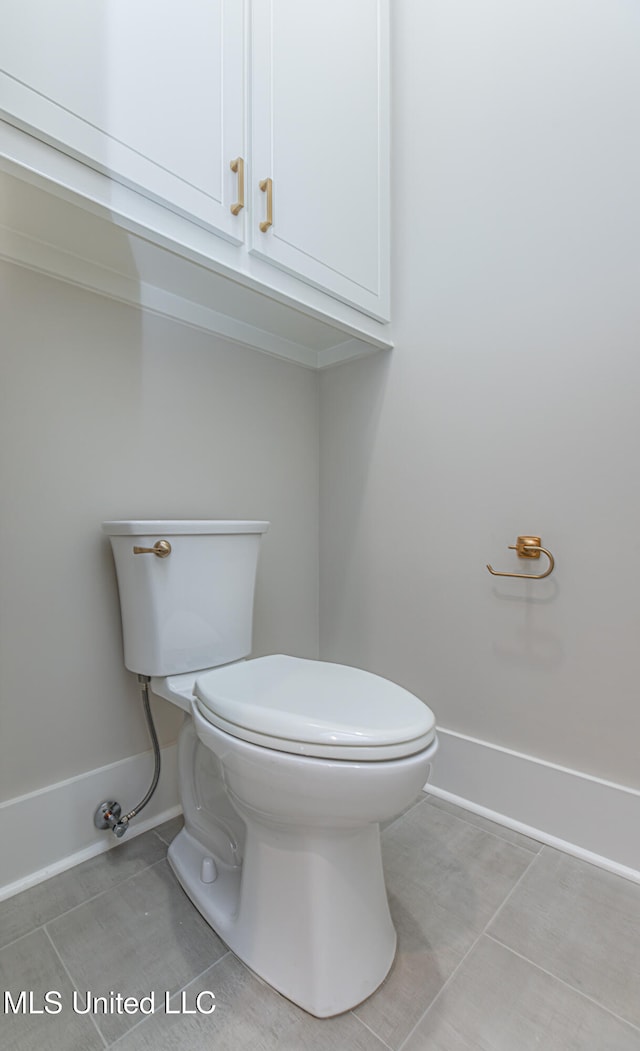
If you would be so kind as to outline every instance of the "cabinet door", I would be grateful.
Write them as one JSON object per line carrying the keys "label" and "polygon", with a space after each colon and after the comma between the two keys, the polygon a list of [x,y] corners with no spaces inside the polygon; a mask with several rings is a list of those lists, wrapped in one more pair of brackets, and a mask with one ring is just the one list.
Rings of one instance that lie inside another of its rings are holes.
{"label": "cabinet door", "polygon": [[238,0],[45,0],[3,0],[0,45],[0,114],[9,121],[131,187],[237,242],[243,239],[244,213],[234,217],[229,209],[237,195],[237,177],[230,169],[230,161],[244,154],[244,4]]}
{"label": "cabinet door", "polygon": [[[388,37],[388,0],[324,0],[320,3],[302,3],[298,0],[254,0],[252,8],[251,129],[252,185],[250,251],[381,320],[388,319],[389,192]],[[258,224],[266,221],[267,194],[258,185],[269,177],[272,181],[273,224],[263,231]]]}

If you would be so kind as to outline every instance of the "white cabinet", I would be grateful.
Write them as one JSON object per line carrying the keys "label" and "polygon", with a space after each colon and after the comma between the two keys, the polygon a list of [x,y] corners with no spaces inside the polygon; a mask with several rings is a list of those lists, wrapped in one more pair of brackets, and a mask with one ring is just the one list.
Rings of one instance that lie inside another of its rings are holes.
{"label": "white cabinet", "polygon": [[[29,0],[3,0],[0,29],[0,169],[73,203],[162,250],[147,274],[139,270],[141,303],[148,296],[147,280],[172,294],[169,254],[204,269],[307,315],[310,329],[324,320],[339,326],[350,349],[333,353],[324,332],[312,331],[319,351],[333,361],[360,351],[353,338],[378,347],[391,345],[383,324],[389,318],[389,69],[388,0],[323,0],[318,5],[291,0]],[[199,303],[233,302],[234,295],[208,295],[198,277],[198,291],[185,290]],[[78,256],[103,267],[109,252],[82,245]],[[134,257],[148,259],[147,249],[137,241]],[[241,157],[245,181],[230,165]]]}
{"label": "white cabinet", "polygon": [[[251,130],[252,201],[254,220],[250,225],[251,251],[377,317],[388,318],[389,197],[388,176],[388,5],[372,0],[327,0],[311,4],[293,0],[254,0],[252,11]],[[261,231],[260,220],[266,227],[267,189],[272,192],[272,225]],[[271,187],[259,188],[270,177]]]}
{"label": "white cabinet", "polygon": [[9,120],[118,180],[238,242],[244,239],[244,216],[234,217],[229,209],[238,188],[228,162],[244,152],[244,5],[236,0],[134,0],[3,0],[0,40],[0,109]]}

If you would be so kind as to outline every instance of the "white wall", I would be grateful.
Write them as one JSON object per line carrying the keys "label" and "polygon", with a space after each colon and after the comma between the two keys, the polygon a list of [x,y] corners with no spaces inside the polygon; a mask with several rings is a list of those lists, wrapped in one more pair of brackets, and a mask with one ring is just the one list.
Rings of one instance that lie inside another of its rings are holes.
{"label": "white wall", "polygon": [[[386,674],[428,700],[441,726],[636,788],[640,786],[639,618],[640,570],[637,542],[640,502],[636,456],[640,443],[640,248],[640,7],[625,0],[393,0],[394,353],[328,370],[321,379],[321,655]],[[533,570],[506,549],[522,533],[539,534],[556,557],[556,572],[538,583],[492,579],[484,567]]]}
{"label": "white wall", "polygon": [[[317,374],[4,263],[0,265],[1,352],[0,357],[0,583],[0,800],[6,800],[149,749],[135,678],[123,668],[117,593],[109,545],[99,526],[109,518],[216,517],[269,519],[272,528],[264,538],[257,582],[254,653],[282,650],[316,657],[318,634],[318,444]],[[181,718],[166,702],[154,700],[162,741],[173,740]]]}

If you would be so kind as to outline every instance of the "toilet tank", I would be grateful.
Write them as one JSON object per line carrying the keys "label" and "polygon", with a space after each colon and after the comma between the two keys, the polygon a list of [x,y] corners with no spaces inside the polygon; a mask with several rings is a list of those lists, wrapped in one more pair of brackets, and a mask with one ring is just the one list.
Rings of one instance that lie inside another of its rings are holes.
{"label": "toilet tank", "polygon": [[[112,521],[103,523],[102,529],[110,538],[115,564],[121,608],[125,666],[133,672],[151,676],[168,676],[215,667],[247,656],[251,652],[254,588],[261,535],[268,530],[269,522],[209,520]],[[134,553],[134,547],[152,549],[158,541],[169,541],[170,553],[163,558],[149,552]]]}

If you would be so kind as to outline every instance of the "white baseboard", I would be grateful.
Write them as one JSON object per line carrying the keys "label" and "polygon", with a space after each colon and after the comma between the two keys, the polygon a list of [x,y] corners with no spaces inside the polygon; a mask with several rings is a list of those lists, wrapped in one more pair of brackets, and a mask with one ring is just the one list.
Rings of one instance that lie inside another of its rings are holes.
{"label": "white baseboard", "polygon": [[[439,750],[435,757],[427,792],[640,884],[640,792],[439,727]],[[0,901],[118,845],[112,833],[98,831],[93,824],[93,813],[102,800],[116,798],[125,809],[134,806],[145,794],[153,771],[152,753],[140,754],[0,804]],[[133,820],[127,840],[180,813],[177,785],[177,748],[175,744],[162,749],[162,771],[157,791],[139,819]]]}
{"label": "white baseboard", "polygon": [[600,779],[449,730],[438,728],[440,747],[433,761],[431,779],[424,789],[432,794],[633,881],[640,882],[640,791]]}
{"label": "white baseboard", "polygon": [[[94,813],[101,801],[114,799],[121,803],[124,812],[134,807],[145,795],[153,774],[153,754],[148,752],[119,761],[0,804],[0,842],[3,846],[0,856],[0,901],[117,845],[118,841],[110,831],[98,831],[93,824]],[[162,749],[160,780],[155,793],[139,818],[134,819],[126,835],[129,839],[180,813],[177,783],[177,746],[173,744]]]}

